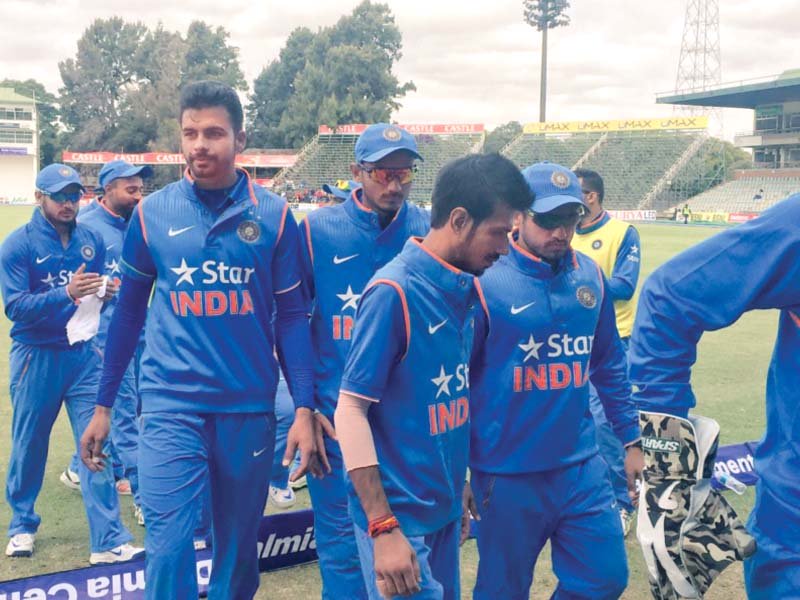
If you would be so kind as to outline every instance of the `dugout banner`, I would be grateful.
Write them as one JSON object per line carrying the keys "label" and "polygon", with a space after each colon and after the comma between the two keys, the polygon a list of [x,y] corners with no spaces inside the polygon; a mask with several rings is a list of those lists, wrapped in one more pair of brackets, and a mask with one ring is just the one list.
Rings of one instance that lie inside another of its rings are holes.
{"label": "dugout banner", "polygon": [[606,212],[612,217],[624,221],[656,221],[657,217],[657,212],[654,210],[607,210]]}
{"label": "dugout banner", "polygon": [[723,474],[729,474],[745,485],[754,486],[758,480],[754,467],[754,461],[753,454],[758,443],[753,441],[719,447],[715,460],[714,469],[714,477],[711,484],[718,489],[725,489],[716,479]]}
{"label": "dugout banner", "polygon": [[[90,567],[15,580],[0,583],[0,600],[140,600],[144,598],[145,581],[144,560],[121,564]],[[310,562],[317,560],[312,510],[303,510],[262,517],[259,527],[258,546],[259,570],[265,572]],[[197,575],[198,583],[201,593],[207,589],[212,568],[211,550],[205,550],[197,553]]]}

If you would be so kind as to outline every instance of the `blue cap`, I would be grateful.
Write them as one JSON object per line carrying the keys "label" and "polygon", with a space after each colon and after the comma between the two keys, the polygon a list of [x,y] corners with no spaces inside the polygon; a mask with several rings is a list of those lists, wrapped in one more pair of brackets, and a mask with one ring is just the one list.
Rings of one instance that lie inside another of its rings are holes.
{"label": "blue cap", "polygon": [[76,183],[82,191],[85,191],[80,179],[78,172],[73,168],[60,163],[53,163],[40,171],[37,176],[35,184],[37,189],[50,194],[59,192],[68,186]]}
{"label": "blue cap", "polygon": [[355,147],[355,158],[357,163],[368,162],[376,162],[388,155],[399,150],[406,150],[418,159],[424,160],[418,152],[415,138],[409,133],[398,126],[385,123],[378,123],[369,126],[360,134]]}
{"label": "blue cap", "polygon": [[586,207],[584,200],[580,183],[576,175],[569,169],[563,166],[545,161],[531,165],[521,171],[530,189],[534,195],[534,199],[531,209],[537,213],[546,213],[566,204],[579,204]]}
{"label": "blue cap", "polygon": [[115,160],[107,163],[102,167],[99,173],[98,180],[99,186],[103,188],[114,180],[120,178],[124,178],[138,176],[145,178],[149,177],[153,175],[153,169],[147,165],[136,166],[123,160]]}
{"label": "blue cap", "polygon": [[321,189],[329,194],[333,195],[343,201],[349,197],[352,191],[362,186],[361,184],[353,180],[343,181],[339,180],[335,185],[324,184]]}

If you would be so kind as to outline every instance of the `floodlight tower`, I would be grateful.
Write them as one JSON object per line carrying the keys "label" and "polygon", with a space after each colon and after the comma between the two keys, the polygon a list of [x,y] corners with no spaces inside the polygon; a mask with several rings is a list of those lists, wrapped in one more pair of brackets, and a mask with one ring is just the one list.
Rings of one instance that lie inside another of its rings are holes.
{"label": "floodlight tower", "polygon": [[[675,87],[675,94],[705,91],[712,87],[721,83],[721,61],[719,27],[719,0],[688,0],[686,4],[685,20]],[[680,107],[676,105],[675,110],[695,114],[709,114],[708,108],[687,106]]]}

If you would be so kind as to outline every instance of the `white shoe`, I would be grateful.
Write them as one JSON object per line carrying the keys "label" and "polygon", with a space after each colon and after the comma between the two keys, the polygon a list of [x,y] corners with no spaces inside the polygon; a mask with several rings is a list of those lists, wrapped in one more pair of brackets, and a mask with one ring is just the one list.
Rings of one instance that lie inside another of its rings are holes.
{"label": "white shoe", "polygon": [[193,543],[195,551],[198,551],[207,549],[208,545],[206,541],[202,539],[195,539]]}
{"label": "white shoe", "polygon": [[307,480],[304,474],[302,477],[295,481],[289,483],[290,488],[294,490],[298,490],[307,487]]}
{"label": "white shoe", "polygon": [[619,510],[619,513],[623,531],[623,536],[627,537],[631,530],[635,512],[628,512],[625,508]]}
{"label": "white shoe", "polygon": [[60,481],[67,487],[73,490],[80,491],[80,478],[78,474],[68,467],[60,474]]}
{"label": "white shoe", "polygon": [[134,504],[134,516],[136,520],[138,525],[144,527],[145,523],[143,512],[141,506]]}
{"label": "white shoe", "polygon": [[269,500],[276,508],[283,509],[287,509],[293,506],[296,502],[296,497],[294,492],[291,487],[289,488],[283,489],[271,486],[269,488]]}
{"label": "white shoe", "polygon": [[6,549],[6,556],[13,557],[28,557],[32,556],[34,548],[34,543],[35,535],[30,533],[19,533],[11,537]]}
{"label": "white shoe", "polygon": [[89,561],[91,565],[119,563],[130,561],[144,556],[145,551],[144,548],[133,546],[127,543],[112,549],[102,552],[91,553]]}

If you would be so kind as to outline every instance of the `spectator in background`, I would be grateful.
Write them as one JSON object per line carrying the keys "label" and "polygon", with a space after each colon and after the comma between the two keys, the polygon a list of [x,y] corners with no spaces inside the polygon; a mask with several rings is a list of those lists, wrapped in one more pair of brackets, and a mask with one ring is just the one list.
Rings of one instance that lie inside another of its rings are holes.
{"label": "spectator in background", "polygon": [[753,201],[755,202],[759,202],[764,199],[763,198],[764,191],[763,188],[760,188],[757,193],[753,196]]}

